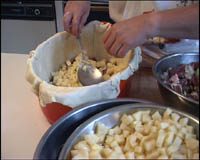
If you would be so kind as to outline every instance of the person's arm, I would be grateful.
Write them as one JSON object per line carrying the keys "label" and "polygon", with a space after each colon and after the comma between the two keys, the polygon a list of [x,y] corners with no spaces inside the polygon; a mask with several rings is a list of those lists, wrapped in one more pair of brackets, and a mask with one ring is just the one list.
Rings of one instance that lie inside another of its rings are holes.
{"label": "person's arm", "polygon": [[77,37],[78,37],[81,31],[83,26],[85,23],[88,17],[90,10],[90,1],[67,1],[67,3],[64,10],[64,15],[63,20],[64,30],[68,32]]}
{"label": "person's arm", "polygon": [[159,36],[169,38],[174,38],[185,39],[183,38],[192,39],[198,39],[199,37],[199,5],[197,4],[186,7],[174,9],[166,11],[158,12],[151,15],[151,22],[155,32],[149,33],[151,37],[155,36]]}
{"label": "person's arm", "polygon": [[128,50],[132,49],[144,43],[150,38],[157,36],[169,38],[176,38],[199,39],[199,8],[198,4],[196,5],[192,5],[188,7],[173,9],[167,11],[155,12],[148,14],[135,17],[115,24],[108,30],[104,36],[104,45],[107,51],[111,54],[118,57],[124,57]]}

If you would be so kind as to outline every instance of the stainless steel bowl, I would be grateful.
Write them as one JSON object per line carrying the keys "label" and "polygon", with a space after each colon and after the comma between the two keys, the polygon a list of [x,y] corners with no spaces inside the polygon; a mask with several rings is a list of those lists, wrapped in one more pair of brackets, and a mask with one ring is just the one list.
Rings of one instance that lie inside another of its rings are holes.
{"label": "stainless steel bowl", "polygon": [[41,139],[38,145],[37,146],[33,159],[48,159],[46,160],[53,159],[58,159],[58,157],[63,146],[65,142],[77,127],[91,117],[100,112],[110,108],[125,104],[142,103],[153,103],[144,100],[125,98],[117,98],[119,99],[115,99],[100,101],[90,103],[77,107],[67,114],[61,118],[48,129]]}
{"label": "stainless steel bowl", "polygon": [[168,55],[163,57],[159,60],[153,65],[153,73],[157,80],[159,86],[160,92],[167,105],[169,105],[181,110],[188,112],[194,115],[199,116],[199,102],[178,93],[173,90],[164,84],[162,80],[161,79],[161,74],[169,69],[170,67],[175,68],[179,66],[181,64],[188,64],[194,62],[199,62],[199,53],[195,53],[191,52],[193,53],[177,53]]}
{"label": "stainless steel bowl", "polygon": [[[106,110],[95,115],[80,125],[71,135],[67,140],[63,147],[59,157],[59,160],[67,159],[71,159],[71,156],[70,151],[73,147],[78,141],[82,140],[83,136],[87,134],[93,134],[95,130],[95,126],[98,124],[103,124],[109,128],[111,128],[118,124],[122,115],[125,113],[129,114],[138,111],[150,110],[152,114],[156,111],[158,111],[162,114],[169,107],[153,104],[141,104],[137,103],[139,104],[130,104],[118,106]],[[189,119],[188,124],[192,125],[194,127],[194,131],[197,136],[198,140],[199,138],[199,119],[189,114],[176,110],[171,108],[173,112],[179,114],[182,119],[182,117],[186,117]]]}

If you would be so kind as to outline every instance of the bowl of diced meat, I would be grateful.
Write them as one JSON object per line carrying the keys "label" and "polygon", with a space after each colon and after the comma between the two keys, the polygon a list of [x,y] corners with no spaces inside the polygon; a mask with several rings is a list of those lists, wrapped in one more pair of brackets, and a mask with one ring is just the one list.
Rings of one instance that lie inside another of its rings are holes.
{"label": "bowl of diced meat", "polygon": [[199,53],[174,53],[176,54],[172,54],[165,56],[156,62],[153,67],[153,72],[158,82],[160,92],[167,105],[172,105],[180,109],[192,113],[190,114],[198,115],[199,111]]}

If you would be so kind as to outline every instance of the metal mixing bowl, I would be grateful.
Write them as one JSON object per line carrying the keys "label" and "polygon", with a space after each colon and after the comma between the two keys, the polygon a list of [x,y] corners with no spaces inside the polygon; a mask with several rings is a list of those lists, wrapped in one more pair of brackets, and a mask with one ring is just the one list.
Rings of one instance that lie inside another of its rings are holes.
{"label": "metal mixing bowl", "polygon": [[[142,104],[138,103],[136,104],[128,104],[114,107],[110,109],[108,109],[95,115],[80,125],[71,135],[67,140],[63,147],[61,152],[59,156],[59,160],[67,159],[71,159],[72,158],[70,152],[75,144],[76,144],[81,140],[83,140],[83,136],[89,134],[93,134],[95,133],[95,129],[97,124],[104,124],[106,127],[111,128],[115,126],[120,123],[119,122],[121,117],[124,113],[129,114],[131,114],[138,111],[144,111],[149,110],[151,111],[150,115],[158,111],[162,114],[163,114],[165,110],[170,107],[153,104]],[[197,139],[199,139],[199,119],[191,115],[171,108],[173,112],[173,113],[177,113],[181,117],[179,118],[187,117],[189,121],[188,120],[188,124],[194,127],[194,132],[197,136]]]}
{"label": "metal mixing bowl", "polygon": [[162,80],[161,79],[161,73],[162,75],[164,71],[165,73],[171,66],[171,68],[175,68],[179,66],[181,64],[188,64],[194,62],[199,62],[199,53],[195,52],[190,52],[192,53],[177,53],[168,55],[163,57],[154,64],[153,69],[153,73],[157,80],[159,86],[160,92],[167,105],[168,105],[172,106],[180,110],[191,113],[192,114],[199,117],[199,102],[178,93],[173,90],[164,84]]}
{"label": "metal mixing bowl", "polygon": [[125,104],[140,103],[153,103],[144,100],[125,98],[119,98],[117,99],[113,99],[101,101],[93,102],[95,103],[90,103],[77,107],[67,114],[65,115],[52,125],[43,136],[37,146],[33,159],[48,159],[46,160],[53,159],[58,159],[58,157],[63,146],[65,142],[76,128],[81,124],[91,117],[98,113],[103,111],[106,109],[112,108],[121,105]]}

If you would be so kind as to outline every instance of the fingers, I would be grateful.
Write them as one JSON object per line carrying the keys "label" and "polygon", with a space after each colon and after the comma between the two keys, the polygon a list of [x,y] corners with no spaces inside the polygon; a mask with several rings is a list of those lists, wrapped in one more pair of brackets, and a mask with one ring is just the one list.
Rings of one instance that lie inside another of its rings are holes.
{"label": "fingers", "polygon": [[130,48],[125,44],[123,44],[119,41],[115,41],[111,47],[110,50],[108,50],[109,53],[114,56],[117,57],[121,58],[125,56],[125,55],[128,51]]}
{"label": "fingers", "polygon": [[112,55],[116,56],[122,46],[122,43],[118,40],[116,40],[111,47],[109,51]]}
{"label": "fingers", "polygon": [[110,36],[111,34],[111,27],[105,34],[103,39],[104,45]]}
{"label": "fingers", "polygon": [[64,29],[65,31],[70,32],[72,25],[72,13],[70,12],[66,12],[64,15],[63,21]]}
{"label": "fingers", "polygon": [[115,34],[111,34],[111,31],[108,31],[108,33],[106,33],[104,42],[104,46],[107,51],[110,52],[110,49],[115,41]]}
{"label": "fingers", "polygon": [[86,13],[82,16],[82,17],[80,21],[79,29],[78,30],[78,34],[80,34],[83,27],[86,22],[87,18],[89,14],[89,12],[88,12]]}
{"label": "fingers", "polygon": [[105,48],[111,55],[122,58],[122,57],[126,56],[125,55],[131,47],[127,44],[125,42],[121,41],[121,39],[118,35],[117,37],[114,33],[113,34],[111,30],[109,30],[104,37],[104,46]]}
{"label": "fingers", "polygon": [[79,27],[80,29],[80,17],[79,13],[78,15],[75,15],[70,12],[66,12],[63,19],[64,30],[72,34],[77,37],[78,37],[78,36],[80,32]]}
{"label": "fingers", "polygon": [[64,30],[68,32],[77,37],[78,37],[83,26],[86,21],[89,14],[90,6],[90,2],[88,1],[68,1],[64,11],[65,13],[63,19]]}
{"label": "fingers", "polygon": [[81,19],[80,15],[74,15],[72,21],[72,30],[71,30],[73,35],[77,37],[78,37],[79,33],[79,30],[80,26],[79,28],[80,22],[80,17]]}
{"label": "fingers", "polygon": [[128,46],[124,45],[122,45],[118,52],[117,51],[116,56],[120,58],[124,57],[129,50],[130,48]]}

